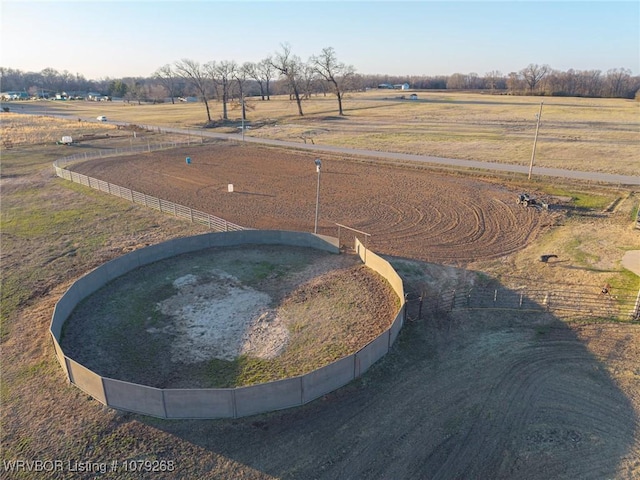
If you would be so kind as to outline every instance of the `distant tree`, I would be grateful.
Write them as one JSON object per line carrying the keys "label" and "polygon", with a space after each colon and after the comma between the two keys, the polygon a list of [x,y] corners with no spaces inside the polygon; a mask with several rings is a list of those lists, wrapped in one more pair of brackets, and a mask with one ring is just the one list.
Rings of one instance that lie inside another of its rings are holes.
{"label": "distant tree", "polygon": [[176,78],[177,76],[170,64],[166,64],[158,69],[153,75],[154,78],[158,80],[165,89],[171,99],[172,104],[175,104],[176,89],[177,85]]}
{"label": "distant tree", "polygon": [[354,67],[338,61],[335,51],[332,47],[327,47],[322,49],[320,54],[311,58],[311,63],[315,72],[331,85],[333,92],[337,98],[339,115],[344,115],[342,102],[345,87],[348,81],[354,76],[355,72]]}
{"label": "distant tree", "polygon": [[316,71],[310,63],[302,63],[300,71],[300,89],[304,99],[309,99],[313,93],[319,90],[316,85],[318,82],[319,78]]}
{"label": "distant tree", "polygon": [[635,89],[631,89],[631,71],[626,69],[621,68],[619,69],[611,69],[606,72],[605,83],[608,96],[618,98],[632,98],[635,93]]}
{"label": "distant tree", "polygon": [[501,72],[495,70],[486,73],[484,77],[485,87],[492,90],[503,89],[506,87],[506,82],[504,77]]}
{"label": "distant tree", "polygon": [[256,81],[260,89],[261,98],[264,102],[266,95],[266,100],[270,100],[270,83],[275,74],[275,70],[273,66],[271,57],[264,59],[257,63],[248,62],[244,64],[248,77]]}
{"label": "distant tree", "polygon": [[[257,65],[257,70],[264,84],[265,89],[264,93],[266,94],[267,100],[270,100],[270,84],[276,73],[273,66],[271,57],[267,57],[259,62]],[[262,93],[262,86],[261,91]]]}
{"label": "distant tree", "polygon": [[467,88],[467,75],[459,73],[453,73],[448,79],[446,85],[447,89],[457,90],[461,90]]}
{"label": "distant tree", "polygon": [[[160,84],[149,84],[145,86],[145,95],[148,99],[154,103],[164,103],[167,96],[169,96],[165,86]],[[172,103],[174,103],[173,98],[172,99]]]}
{"label": "distant tree", "polygon": [[111,97],[122,97],[124,98],[127,93],[128,89],[128,85],[121,80],[115,80],[111,81],[108,87],[108,92]]}
{"label": "distant tree", "polygon": [[507,78],[506,85],[511,94],[516,94],[520,93],[524,90],[525,84],[520,74],[516,72],[510,72]]}
{"label": "distant tree", "polygon": [[60,75],[58,71],[52,68],[44,68],[40,73],[42,79],[43,87],[46,89],[53,91],[62,91],[62,86],[60,80]]}
{"label": "distant tree", "polygon": [[271,64],[274,68],[286,82],[291,94],[294,96],[297,104],[299,115],[303,117],[303,112],[301,102],[301,84],[304,66],[301,60],[296,56],[291,53],[291,48],[289,44],[282,44],[282,52],[277,52],[271,60]]}
{"label": "distant tree", "polygon": [[209,91],[209,78],[206,70],[199,62],[188,59],[184,59],[175,63],[175,70],[176,74],[186,80],[194,89],[205,105],[208,122],[211,122],[211,118],[210,109],[208,101]]}
{"label": "distant tree", "polygon": [[581,84],[586,96],[593,97],[598,97],[602,95],[603,84],[601,71],[599,70],[582,71],[580,77]]}
{"label": "distant tree", "polygon": [[542,81],[547,75],[551,70],[549,66],[545,65],[530,64],[525,68],[519,72],[529,88],[529,92],[532,93],[539,87]]}
{"label": "distant tree", "polygon": [[247,62],[233,72],[233,76],[236,82],[238,88],[238,92],[241,110],[242,119],[246,121],[246,110],[245,97],[246,93],[245,86],[250,73],[253,69],[253,64]]}
{"label": "distant tree", "polygon": [[222,61],[218,63],[212,61],[208,68],[209,72],[221,88],[221,95],[218,97],[222,99],[223,109],[223,119],[228,121],[228,106],[231,83],[235,76],[238,66],[235,61]]}
{"label": "distant tree", "polygon": [[126,92],[123,97],[125,101],[129,102],[136,101],[139,105],[143,101],[147,101],[147,93],[145,89],[145,84],[144,79],[138,78],[130,78],[122,80],[127,85]]}

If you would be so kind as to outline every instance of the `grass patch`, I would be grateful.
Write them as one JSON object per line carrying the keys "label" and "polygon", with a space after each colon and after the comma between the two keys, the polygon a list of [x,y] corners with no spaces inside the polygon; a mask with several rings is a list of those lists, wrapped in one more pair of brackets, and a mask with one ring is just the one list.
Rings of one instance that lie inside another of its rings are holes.
{"label": "grass patch", "polygon": [[615,192],[610,192],[604,193],[580,191],[572,190],[555,185],[543,185],[540,186],[547,194],[562,197],[567,197],[571,198],[572,204],[580,209],[597,210],[601,210],[607,207],[615,198]]}
{"label": "grass patch", "polygon": [[605,282],[611,285],[612,289],[617,290],[623,290],[636,291],[640,286],[640,278],[634,273],[626,269],[622,269],[621,271],[614,276],[609,277]]}

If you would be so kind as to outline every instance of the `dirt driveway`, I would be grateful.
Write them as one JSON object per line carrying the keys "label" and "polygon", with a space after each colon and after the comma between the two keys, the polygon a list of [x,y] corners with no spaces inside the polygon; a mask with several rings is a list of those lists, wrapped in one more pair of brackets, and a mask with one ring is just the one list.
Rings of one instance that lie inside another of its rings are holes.
{"label": "dirt driveway", "polygon": [[[130,415],[114,415],[109,438],[122,438],[132,442],[130,449],[141,458],[173,459],[182,478],[403,479],[640,479],[640,330],[639,325],[565,323],[551,316],[474,311],[463,315],[432,315],[425,321],[407,323],[391,353],[359,380],[305,407],[238,420],[169,422]],[[516,206],[514,192],[493,183],[419,170],[399,169],[322,157],[320,232],[335,235],[335,221],[372,233],[372,248],[380,253],[450,265],[416,262],[414,268],[434,285],[444,276],[463,277],[469,273],[452,267],[475,259],[500,257],[522,248],[553,220],[551,214]],[[75,167],[77,171],[211,213],[248,227],[312,230],[317,176],[311,156],[279,150],[223,144],[128,158],[106,159]],[[235,193],[227,193],[227,184],[234,183]],[[192,157],[192,165],[185,165],[185,156]],[[156,477],[175,478],[175,474]]]}

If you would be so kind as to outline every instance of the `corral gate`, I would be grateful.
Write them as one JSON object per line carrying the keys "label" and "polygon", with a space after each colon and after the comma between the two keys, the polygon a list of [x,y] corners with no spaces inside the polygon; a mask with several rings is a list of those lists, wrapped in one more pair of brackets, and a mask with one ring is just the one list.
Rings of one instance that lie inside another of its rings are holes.
{"label": "corral gate", "polygon": [[355,243],[352,238],[359,236],[357,235],[362,235],[364,239],[359,239],[364,245],[366,252],[369,248],[369,241],[371,234],[337,223],[338,231],[337,235],[339,248],[344,248],[352,250]]}

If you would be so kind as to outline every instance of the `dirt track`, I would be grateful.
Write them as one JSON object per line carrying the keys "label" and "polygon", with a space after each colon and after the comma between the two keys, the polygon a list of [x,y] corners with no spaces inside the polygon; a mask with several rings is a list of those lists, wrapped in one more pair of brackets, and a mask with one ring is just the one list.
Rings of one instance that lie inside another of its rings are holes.
{"label": "dirt track", "polygon": [[[548,213],[516,206],[516,193],[494,184],[438,174],[424,170],[394,168],[377,164],[349,162],[334,158],[323,158],[320,185],[319,233],[336,236],[338,223],[372,234],[370,247],[380,253],[444,263],[461,263],[508,254],[521,248],[550,220]],[[136,156],[95,160],[73,167],[74,171],[215,215],[246,227],[266,229],[270,228],[309,231],[314,227],[317,176],[312,155],[285,150],[229,143],[220,143],[213,146],[202,146]],[[228,184],[234,184],[234,193],[228,193]],[[187,166],[186,157],[191,157],[191,164]]]}
{"label": "dirt track", "polygon": [[[640,478],[640,401],[637,380],[640,369],[640,325],[568,325],[551,316],[488,312],[430,317],[428,321],[407,324],[389,356],[363,378],[303,408],[232,421],[168,422],[126,415],[114,417],[113,436],[136,437],[141,454],[147,450],[142,444],[152,442],[156,458],[173,459],[188,478],[405,479],[567,479]],[[526,245],[550,220],[549,213],[515,206],[514,193],[493,184],[417,170],[399,169],[322,158],[320,233],[335,235],[334,221],[373,233],[372,247],[380,253],[450,264],[505,255]],[[108,159],[74,167],[76,171],[211,213],[248,227],[312,230],[314,217],[316,178],[312,157],[281,151],[222,145],[213,149],[200,147],[130,159]],[[462,270],[419,263],[424,275],[436,282],[443,274],[465,276]],[[227,193],[227,183],[234,183],[235,193]],[[192,165],[185,165],[185,156],[192,157]]]}

